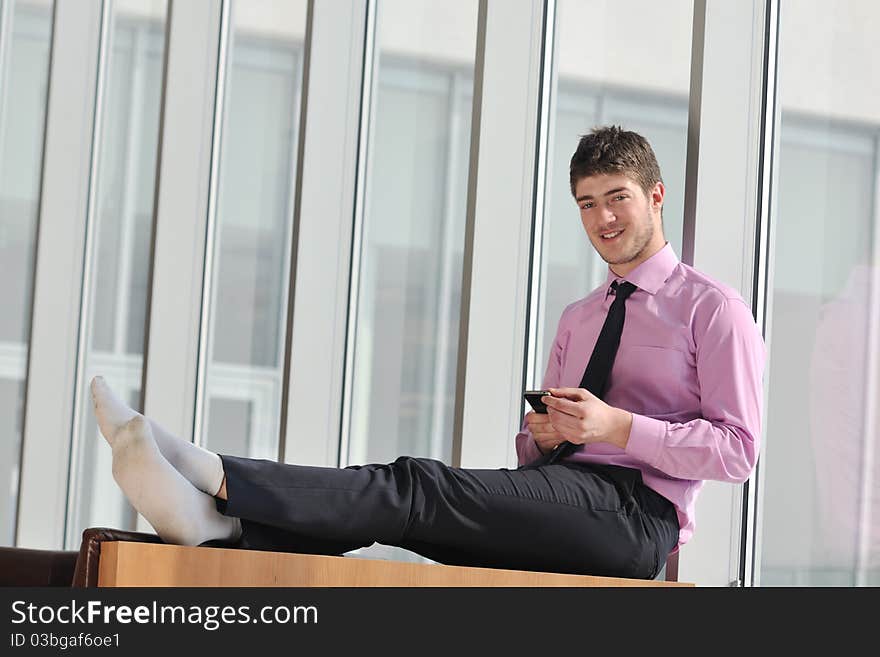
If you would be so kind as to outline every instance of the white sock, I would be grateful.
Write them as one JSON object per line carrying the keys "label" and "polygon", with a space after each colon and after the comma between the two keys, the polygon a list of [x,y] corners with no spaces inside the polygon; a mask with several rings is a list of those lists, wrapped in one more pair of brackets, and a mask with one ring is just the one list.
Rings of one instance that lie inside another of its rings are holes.
{"label": "white sock", "polygon": [[[224,473],[220,457],[216,454],[175,436],[166,430],[153,420],[148,419],[149,425],[156,443],[165,459],[198,489],[212,496],[218,492],[223,481]],[[91,381],[90,388],[98,425],[102,434],[112,446],[115,434],[124,425],[139,414],[131,408],[110,389],[103,377],[97,376]]]}
{"label": "white sock", "polygon": [[164,542],[182,545],[197,545],[209,540],[235,540],[241,535],[240,519],[219,514],[211,496],[197,490],[163,457],[151,434],[150,426],[143,416],[137,415],[125,424],[112,436],[112,469],[114,478],[132,505],[150,524]]}

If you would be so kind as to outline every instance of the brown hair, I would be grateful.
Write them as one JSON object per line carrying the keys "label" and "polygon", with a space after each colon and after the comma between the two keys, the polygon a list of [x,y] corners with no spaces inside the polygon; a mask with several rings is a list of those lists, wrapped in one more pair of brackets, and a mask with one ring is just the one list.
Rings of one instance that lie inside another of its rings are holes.
{"label": "brown hair", "polygon": [[598,174],[626,174],[639,184],[645,193],[649,194],[657,182],[662,182],[661,172],[653,150],[647,140],[637,133],[624,130],[619,126],[604,126],[593,129],[589,134],[582,136],[570,163],[570,183],[572,195],[574,195],[576,183],[582,178]]}

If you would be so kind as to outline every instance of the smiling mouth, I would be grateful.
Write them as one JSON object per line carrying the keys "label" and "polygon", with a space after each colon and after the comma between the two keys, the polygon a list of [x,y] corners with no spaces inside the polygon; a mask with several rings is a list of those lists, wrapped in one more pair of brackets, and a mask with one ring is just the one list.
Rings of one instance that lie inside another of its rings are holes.
{"label": "smiling mouth", "polygon": [[612,241],[623,233],[623,229],[620,230],[601,234],[600,236],[603,241]]}

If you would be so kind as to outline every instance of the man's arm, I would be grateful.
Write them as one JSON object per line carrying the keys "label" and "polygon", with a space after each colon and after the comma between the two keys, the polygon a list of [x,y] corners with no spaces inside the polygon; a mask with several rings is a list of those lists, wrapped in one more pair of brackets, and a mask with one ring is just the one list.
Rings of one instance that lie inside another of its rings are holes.
{"label": "man's arm", "polygon": [[612,444],[651,466],[673,477],[685,479],[711,479],[735,482],[745,481],[757,461],[761,431],[762,379],[764,360],[764,345],[750,312],[741,300],[724,299],[695,320],[693,328],[697,347],[697,371],[701,394],[701,418],[682,423],[663,421],[610,406],[586,390],[579,388],[549,388],[554,397],[545,399],[552,425],[568,440],[576,444],[603,442]]}
{"label": "man's arm", "polygon": [[749,309],[741,300],[726,298],[704,317],[697,316],[693,327],[697,345],[696,362],[701,398],[701,418],[682,423],[669,422],[634,414],[626,446],[627,452],[670,476],[686,479],[708,479],[739,483],[748,478],[757,460],[760,445],[765,351],[763,341]]}

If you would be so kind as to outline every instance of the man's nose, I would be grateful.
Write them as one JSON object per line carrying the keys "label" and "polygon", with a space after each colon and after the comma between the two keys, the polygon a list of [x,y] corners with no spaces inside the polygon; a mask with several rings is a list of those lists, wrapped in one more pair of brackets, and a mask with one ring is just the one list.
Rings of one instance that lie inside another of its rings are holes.
{"label": "man's nose", "polygon": [[611,209],[607,207],[602,207],[600,214],[600,218],[603,223],[611,223],[616,220],[616,216]]}

